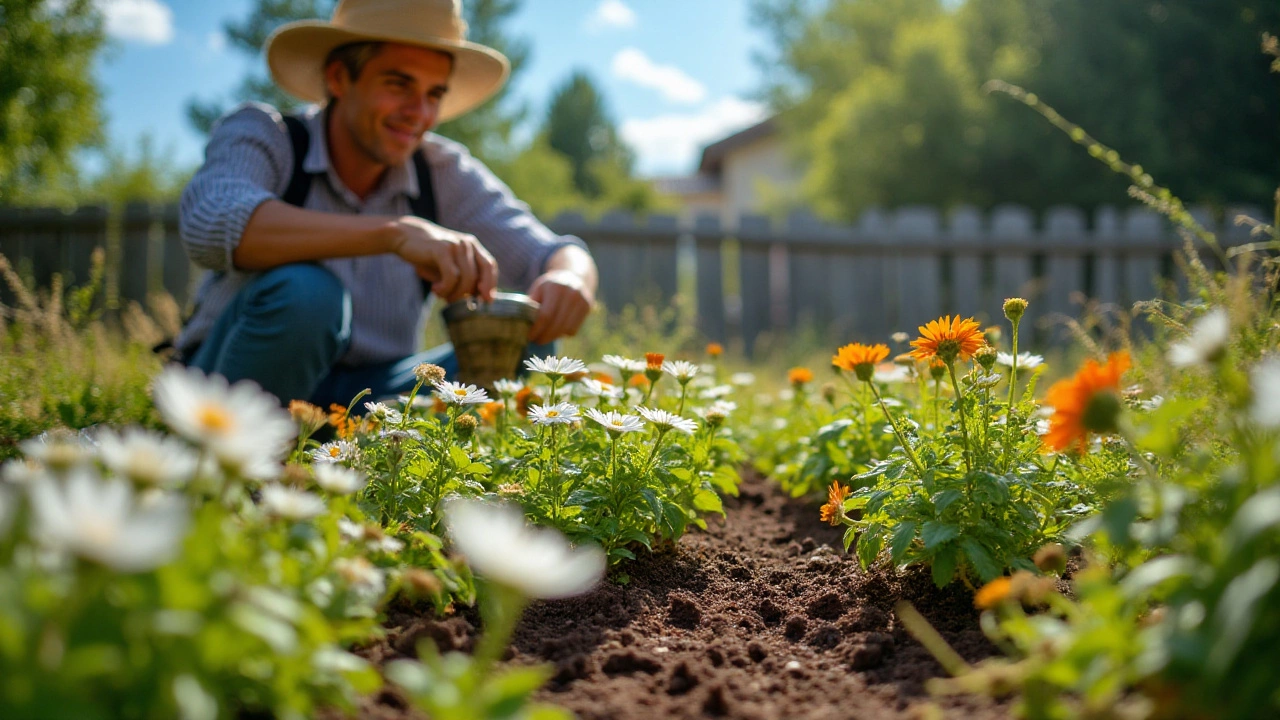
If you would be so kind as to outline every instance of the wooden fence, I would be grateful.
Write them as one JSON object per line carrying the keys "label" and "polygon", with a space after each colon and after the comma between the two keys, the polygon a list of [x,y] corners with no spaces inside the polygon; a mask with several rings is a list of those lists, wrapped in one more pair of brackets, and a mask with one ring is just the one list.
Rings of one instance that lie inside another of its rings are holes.
{"label": "wooden fence", "polygon": [[[679,291],[693,294],[699,328],[708,339],[740,343],[751,354],[762,336],[782,337],[802,327],[811,327],[831,342],[878,341],[948,312],[998,320],[1002,298],[1018,295],[1031,299],[1030,322],[1074,313],[1082,296],[1122,305],[1156,296],[1160,278],[1178,279],[1173,256],[1183,242],[1161,217],[1144,208],[1102,208],[1091,216],[1076,208],[1054,208],[1039,218],[1025,207],[1001,206],[988,213],[965,207],[943,215],[932,208],[908,207],[893,211],[869,210],[852,226],[834,226],[800,213],[778,223],[762,216],[744,216],[731,228],[709,215],[684,224],[667,215],[638,220],[625,213],[610,213],[595,221],[565,213],[548,224],[556,231],[584,238],[596,258],[601,274],[600,299],[613,310],[635,302],[670,303]],[[100,207],[82,207],[68,214],[54,209],[0,209],[0,251],[41,287],[57,272],[72,285],[88,278],[91,252],[101,246],[107,253],[109,303],[144,301],[149,292],[166,291],[185,304],[199,271],[189,264],[178,235],[176,206],[129,205],[115,215]],[[1204,209],[1193,213],[1228,245],[1249,241],[1248,229],[1227,220],[1240,214],[1266,218],[1259,208],[1235,207],[1218,216]]]}

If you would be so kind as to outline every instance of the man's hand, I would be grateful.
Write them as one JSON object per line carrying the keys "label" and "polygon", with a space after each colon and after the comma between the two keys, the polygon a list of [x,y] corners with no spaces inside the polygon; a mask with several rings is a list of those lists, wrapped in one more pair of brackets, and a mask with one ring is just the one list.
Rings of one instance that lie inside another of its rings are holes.
{"label": "man's hand", "polygon": [[540,276],[533,284],[529,292],[530,298],[540,303],[539,312],[529,336],[531,343],[545,344],[564,336],[574,336],[594,305],[594,288],[581,274],[568,269],[554,269]]}
{"label": "man's hand", "polygon": [[432,292],[447,302],[453,302],[469,295],[477,295],[484,301],[492,300],[498,277],[496,261],[473,235],[451,230],[414,216],[404,216],[392,223],[394,234],[390,250],[415,267],[419,276],[432,283]]}

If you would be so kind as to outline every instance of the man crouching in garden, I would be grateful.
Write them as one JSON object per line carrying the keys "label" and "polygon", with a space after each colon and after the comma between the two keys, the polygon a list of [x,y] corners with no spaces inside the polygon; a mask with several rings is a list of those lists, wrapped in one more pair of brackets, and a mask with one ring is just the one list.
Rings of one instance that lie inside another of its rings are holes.
{"label": "man crouching in garden", "polygon": [[488,299],[499,285],[526,291],[541,304],[529,341],[541,345],[577,331],[593,304],[597,280],[595,265],[580,239],[555,235],[464,147],[427,131],[483,103],[503,85],[510,70],[507,59],[490,48],[467,42],[458,4],[449,0],[343,0],[330,21],[303,21],[282,26],[268,41],[265,52],[275,83],[294,96],[323,106],[291,119],[262,104],[245,104],[220,120],[211,134],[204,163],[182,194],[180,228],[191,260],[208,269],[196,295],[196,310],[175,343],[187,364],[232,380],[252,379],[282,400],[307,399],[321,406],[346,402],[367,386],[377,398],[407,391],[414,385],[413,368],[424,361],[455,369],[449,347],[414,354],[427,290],[447,302],[473,295]]}

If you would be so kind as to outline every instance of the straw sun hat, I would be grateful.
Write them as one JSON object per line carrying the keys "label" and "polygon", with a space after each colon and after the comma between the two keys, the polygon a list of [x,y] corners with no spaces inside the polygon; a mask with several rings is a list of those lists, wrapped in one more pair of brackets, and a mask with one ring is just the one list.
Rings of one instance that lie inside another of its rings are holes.
{"label": "straw sun hat", "polygon": [[274,80],[285,91],[304,101],[322,103],[326,98],[323,64],[329,53],[337,47],[354,42],[390,42],[429,48],[449,53],[455,58],[448,91],[440,108],[440,122],[456,117],[481,104],[499,90],[509,74],[510,63],[503,55],[489,47],[466,41],[466,22],[461,18],[461,0],[341,0],[329,21],[311,20],[288,23],[280,27],[268,38],[265,54]]}

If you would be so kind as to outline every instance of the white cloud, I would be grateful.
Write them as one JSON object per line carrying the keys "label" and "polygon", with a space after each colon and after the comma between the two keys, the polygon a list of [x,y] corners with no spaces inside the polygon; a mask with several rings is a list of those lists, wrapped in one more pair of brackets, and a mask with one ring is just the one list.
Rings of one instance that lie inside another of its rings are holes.
{"label": "white cloud", "polygon": [[764,119],[768,112],[763,104],[725,96],[697,112],[667,114],[645,119],[628,119],[621,124],[620,135],[637,153],[637,171],[646,175],[692,172],[702,147]]}
{"label": "white cloud", "polygon": [[690,104],[701,102],[706,97],[706,90],[704,86],[677,67],[670,65],[659,65],[638,49],[630,47],[619,51],[613,58],[611,69],[615,77],[633,82],[641,86],[657,90],[667,99],[674,102]]}
{"label": "white cloud", "polygon": [[220,31],[210,31],[206,37],[206,48],[214,54],[220,53],[227,48],[227,37]]}
{"label": "white cloud", "polygon": [[623,29],[634,27],[637,23],[636,13],[625,3],[620,0],[602,0],[585,22],[586,30],[594,32],[610,28]]}
{"label": "white cloud", "polygon": [[165,45],[174,39],[173,13],[169,6],[158,0],[99,0],[98,5],[104,16],[106,33],[111,37],[128,42],[137,42],[154,45]]}

